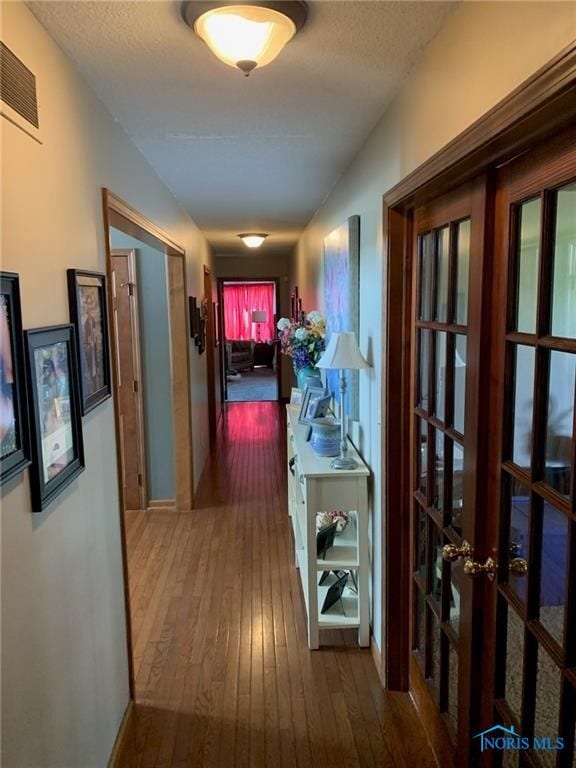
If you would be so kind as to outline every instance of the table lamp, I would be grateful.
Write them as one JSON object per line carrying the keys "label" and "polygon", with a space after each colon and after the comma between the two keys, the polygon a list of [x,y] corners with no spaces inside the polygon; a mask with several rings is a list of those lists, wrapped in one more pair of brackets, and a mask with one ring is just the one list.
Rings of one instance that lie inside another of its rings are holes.
{"label": "table lamp", "polygon": [[346,420],[345,397],[347,385],[346,378],[346,370],[364,369],[370,367],[359,350],[354,332],[338,332],[332,334],[328,345],[323,355],[315,365],[319,368],[340,370],[340,418],[341,428],[340,455],[331,462],[331,468],[336,469],[355,469],[358,465],[357,461],[348,455]]}
{"label": "table lamp", "polygon": [[266,311],[256,310],[252,310],[252,322],[257,325],[257,329],[256,333],[257,341],[260,342],[261,338],[261,333],[260,324],[267,321],[267,315]]}

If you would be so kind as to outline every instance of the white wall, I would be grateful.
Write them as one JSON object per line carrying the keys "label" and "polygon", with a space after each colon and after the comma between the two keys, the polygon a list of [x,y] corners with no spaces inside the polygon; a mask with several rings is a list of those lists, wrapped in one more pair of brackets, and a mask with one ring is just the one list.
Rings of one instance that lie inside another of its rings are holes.
{"label": "white wall", "polygon": [[[29,766],[48,768],[101,768],[106,765],[128,700],[128,682],[113,405],[111,398],[83,419],[87,470],[42,514],[31,514],[28,470],[2,487],[2,765],[6,768]],[[199,231],[25,6],[19,2],[2,3],[2,40],[37,74],[42,146],[5,120],[0,121],[2,160],[2,269],[20,273],[24,328],[30,328],[68,322],[66,267],[105,270],[101,187],[107,187],[155,222],[186,250],[190,293],[202,293],[202,262],[210,263],[207,246]],[[199,478],[207,453],[205,359],[192,354],[194,424],[195,478]]]}
{"label": "white wall", "polygon": [[431,44],[351,165],[303,233],[296,250],[295,278],[306,306],[323,305],[322,265],[324,237],[353,214],[360,214],[360,347],[374,367],[371,371],[360,374],[360,407],[359,446],[374,475],[372,543],[373,547],[373,621],[375,640],[381,649],[382,571],[381,427],[380,401],[381,393],[383,290],[382,195],[493,106],[576,37],[576,5],[572,2],[548,2],[465,2],[457,9]]}

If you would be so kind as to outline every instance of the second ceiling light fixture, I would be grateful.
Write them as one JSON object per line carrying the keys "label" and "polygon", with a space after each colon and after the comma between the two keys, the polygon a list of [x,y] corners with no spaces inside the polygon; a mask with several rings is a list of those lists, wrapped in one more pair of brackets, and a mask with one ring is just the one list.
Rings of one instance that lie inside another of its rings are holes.
{"label": "second ceiling light fixture", "polygon": [[247,77],[256,67],[262,67],[274,60],[305,22],[308,8],[305,2],[286,0],[282,2],[197,2],[193,0],[182,4],[182,15],[185,21],[206,44],[219,59],[230,66],[239,68]]}

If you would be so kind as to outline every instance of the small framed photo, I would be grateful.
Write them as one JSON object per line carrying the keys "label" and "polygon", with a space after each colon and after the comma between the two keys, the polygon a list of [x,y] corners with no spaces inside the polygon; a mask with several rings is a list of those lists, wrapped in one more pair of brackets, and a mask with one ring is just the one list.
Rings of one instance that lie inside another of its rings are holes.
{"label": "small framed photo", "polygon": [[1,460],[0,481],[2,483],[22,472],[31,463],[30,454],[29,426],[21,314],[19,279],[17,273],[1,272],[0,309],[0,435]]}
{"label": "small framed photo", "polygon": [[326,391],[323,387],[307,386],[306,390],[303,396],[298,420],[300,424],[309,424],[313,415],[316,401],[326,396]]}
{"label": "small framed photo", "polygon": [[322,418],[327,416],[329,410],[332,397],[328,394],[315,400],[314,405],[313,413],[311,418]]}
{"label": "small framed photo", "polygon": [[81,400],[78,371],[75,329],[72,324],[25,331],[29,402],[31,406],[33,463],[30,475],[33,512],[41,512],[84,470],[84,458],[81,415]]}
{"label": "small framed photo", "polygon": [[302,399],[302,391],[299,389],[294,387],[291,389],[290,404],[293,405],[301,405]]}
{"label": "small framed photo", "polygon": [[111,396],[111,383],[106,286],[106,277],[102,273],[72,269],[67,270],[70,318],[75,327],[78,343],[79,363],[81,390],[82,414],[86,414]]}

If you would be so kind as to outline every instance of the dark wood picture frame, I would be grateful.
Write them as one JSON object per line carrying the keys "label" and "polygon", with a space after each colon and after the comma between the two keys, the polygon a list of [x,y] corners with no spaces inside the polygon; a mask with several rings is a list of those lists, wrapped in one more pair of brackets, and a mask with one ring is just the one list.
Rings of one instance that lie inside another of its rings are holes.
{"label": "dark wood picture frame", "polygon": [[291,319],[294,323],[298,321],[301,308],[301,301],[299,298],[299,293],[298,288],[296,285],[291,292]]}
{"label": "dark wood picture frame", "polygon": [[[70,324],[25,331],[28,397],[31,410],[33,463],[30,475],[33,512],[42,512],[85,468],[81,416],[81,400],[75,326]],[[49,457],[46,452],[50,446],[53,453]],[[63,450],[63,443],[69,445],[68,451]]]}
{"label": "dark wood picture frame", "polygon": [[19,283],[19,274],[8,272],[0,272],[1,277],[0,354],[0,370],[2,423],[0,426],[1,444],[0,485],[18,474],[31,464],[28,404],[26,393],[26,383]]}
{"label": "dark wood picture frame", "polygon": [[[67,273],[70,319],[76,329],[82,412],[83,416],[111,397],[111,377],[110,364],[106,276],[102,273],[77,269],[68,269]],[[98,296],[94,304],[94,288]]]}
{"label": "dark wood picture frame", "polygon": [[219,302],[212,302],[214,323],[214,346],[215,348],[219,347],[221,342],[220,319],[220,309]]}
{"label": "dark wood picture frame", "polygon": [[197,301],[195,296],[188,296],[189,308],[190,337],[195,340],[197,336],[197,315],[196,311],[197,307]]}

